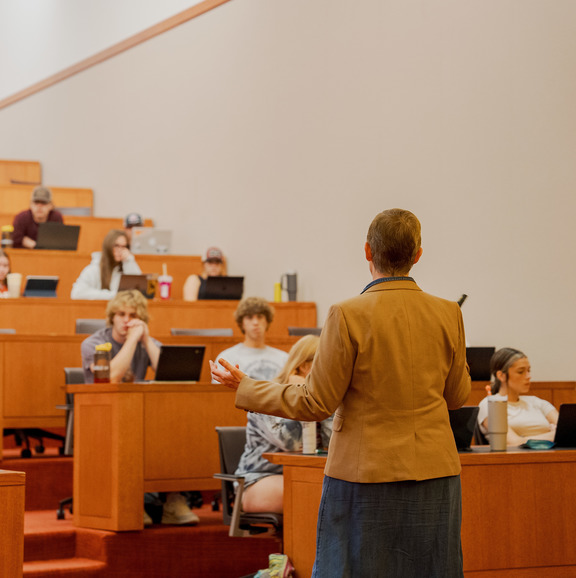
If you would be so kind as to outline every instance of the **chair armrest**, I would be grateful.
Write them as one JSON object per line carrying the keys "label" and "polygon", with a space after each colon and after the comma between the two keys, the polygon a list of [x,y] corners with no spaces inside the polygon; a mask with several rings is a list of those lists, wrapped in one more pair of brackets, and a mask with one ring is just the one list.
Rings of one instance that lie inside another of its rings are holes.
{"label": "chair armrest", "polygon": [[227,481],[239,481],[244,479],[244,477],[240,475],[230,474],[217,473],[212,475],[214,476],[212,477],[219,479]]}

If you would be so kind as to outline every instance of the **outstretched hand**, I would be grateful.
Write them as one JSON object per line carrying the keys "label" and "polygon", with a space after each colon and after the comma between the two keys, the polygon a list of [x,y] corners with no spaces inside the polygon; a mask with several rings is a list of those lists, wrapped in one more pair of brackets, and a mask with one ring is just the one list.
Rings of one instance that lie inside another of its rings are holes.
{"label": "outstretched hand", "polygon": [[210,365],[212,379],[223,385],[232,389],[237,390],[240,382],[245,375],[242,371],[239,370],[238,366],[234,366],[224,359],[219,359],[219,362],[222,367],[221,369],[216,363],[211,360],[209,361]]}

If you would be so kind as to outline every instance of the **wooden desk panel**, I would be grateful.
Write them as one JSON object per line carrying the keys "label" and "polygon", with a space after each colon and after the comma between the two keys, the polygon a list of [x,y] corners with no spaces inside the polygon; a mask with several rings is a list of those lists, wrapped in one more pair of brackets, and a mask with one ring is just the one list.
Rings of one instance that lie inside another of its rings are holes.
{"label": "wooden desk panel", "polygon": [[143,529],[143,492],[150,491],[219,490],[220,482],[211,476],[220,470],[216,426],[246,426],[246,412],[234,408],[235,392],[222,386],[210,384],[189,384],[157,383],[153,384],[118,384],[83,386],[69,386],[67,390],[75,394],[74,522],[76,526],[118,531]]}
{"label": "wooden desk panel", "polygon": [[35,183],[41,183],[42,179],[42,174],[40,162],[36,161],[6,160],[0,160],[0,185],[12,185],[14,180],[22,182]]}
{"label": "wooden desk panel", "polygon": [[[463,515],[462,536],[465,578],[505,578],[568,577],[576,576],[576,552],[572,544],[576,529],[576,504],[573,498],[573,481],[576,474],[576,450],[492,452],[483,449],[461,455]],[[326,458],[299,454],[265,454],[270,461],[284,465],[284,551],[290,558],[296,569],[296,577],[303,578],[310,576],[315,556],[316,522],[321,495],[321,487]]]}
{"label": "wooden desk panel", "polygon": [[[0,335],[0,429],[12,427],[65,427],[65,410],[57,410],[56,405],[65,404],[64,377],[63,367],[81,367],[80,344],[88,336],[82,335]],[[214,359],[223,350],[241,341],[241,337],[212,337],[155,335],[162,343],[180,345],[205,345],[206,350],[201,377],[203,381],[210,382],[209,359]],[[287,336],[280,338],[269,338],[268,343],[272,346],[288,351],[298,337]],[[0,438],[0,461],[2,454],[2,438]],[[208,408],[213,401],[208,397]],[[147,409],[154,414],[154,407]],[[174,407],[174,412],[179,412],[178,407]]]}
{"label": "wooden desk panel", "polygon": [[[38,251],[26,249],[10,249],[11,267],[12,271],[21,273],[24,277],[28,275],[58,275],[60,279],[57,290],[58,297],[62,299],[69,299],[73,285],[83,269],[92,262],[90,252],[70,251],[56,251],[46,250]],[[144,274],[161,274],[163,263],[167,265],[168,274],[173,277],[172,297],[176,299],[182,299],[184,281],[190,274],[200,274],[203,269],[201,256],[181,255],[136,255],[136,261]]]}
{"label": "wooden desk panel", "polygon": [[[0,185],[0,213],[15,214],[30,207],[31,193],[37,185]],[[93,189],[83,188],[57,187],[48,186],[52,192],[55,207],[89,207],[91,210],[93,206]]]}
{"label": "wooden desk panel", "polygon": [[[534,395],[550,402],[558,409],[562,403],[576,403],[576,382],[572,381],[556,382],[531,382],[530,395]],[[465,405],[478,405],[483,398],[487,396],[485,388],[488,382],[472,382],[472,391]]]}
{"label": "wooden desk panel", "polygon": [[[123,230],[123,218],[92,217],[84,216],[64,215],[64,223],[68,225],[77,225],[81,226],[77,251],[78,253],[89,254],[96,251],[101,251],[103,239],[111,229],[118,229]],[[0,225],[8,224],[12,224],[15,215],[8,213],[0,213]],[[152,227],[153,223],[151,219],[145,219],[145,226]]]}
{"label": "wooden desk panel", "polygon": [[[75,334],[75,321],[80,318],[105,318],[107,301],[72,300],[63,298],[20,298],[18,299],[0,299],[0,328],[14,328],[17,334],[47,335],[51,334],[70,335]],[[148,306],[150,320],[149,325],[152,336],[169,335],[172,328],[232,328],[234,335],[241,339],[242,334],[234,321],[234,312],[238,305],[238,301],[207,301],[187,302],[175,299],[163,301],[154,299],[149,301]],[[268,332],[269,337],[284,337],[288,335],[288,327],[293,326],[315,327],[317,322],[316,304],[308,302],[288,302],[284,303],[272,303],[276,312],[274,321]]]}
{"label": "wooden desk panel", "polygon": [[22,576],[23,570],[24,526],[25,494],[25,473],[21,472],[0,470],[0,576],[8,578],[18,578]]}

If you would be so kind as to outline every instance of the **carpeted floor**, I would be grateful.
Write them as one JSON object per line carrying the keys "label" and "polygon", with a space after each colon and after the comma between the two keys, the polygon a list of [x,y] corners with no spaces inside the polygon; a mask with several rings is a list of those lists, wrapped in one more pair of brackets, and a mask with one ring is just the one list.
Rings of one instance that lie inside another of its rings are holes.
{"label": "carpeted floor", "polygon": [[75,528],[70,513],[66,512],[66,520],[57,520],[56,513],[59,501],[72,494],[73,457],[59,457],[57,447],[47,445],[46,453],[29,459],[20,459],[20,452],[6,440],[1,468],[26,472],[26,503],[24,557],[24,577],[29,578],[63,577],[84,578],[98,577],[103,578],[182,578],[193,577],[240,578],[268,566],[268,554],[282,550],[280,542],[271,538],[231,538],[227,536],[228,527],[223,525],[221,512],[213,512],[210,503],[212,492],[204,493],[205,505],[196,511],[201,519],[197,527],[183,527],[155,525],[139,532],[112,532]]}

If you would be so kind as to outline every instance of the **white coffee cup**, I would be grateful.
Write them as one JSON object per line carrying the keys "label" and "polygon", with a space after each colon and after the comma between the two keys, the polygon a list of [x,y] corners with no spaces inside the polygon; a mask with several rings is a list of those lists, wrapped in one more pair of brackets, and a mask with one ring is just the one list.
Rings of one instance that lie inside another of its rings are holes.
{"label": "white coffee cup", "polygon": [[16,298],[20,297],[21,292],[22,278],[22,274],[18,273],[9,273],[6,278],[7,282],[8,294],[10,298]]}
{"label": "white coffee cup", "polygon": [[301,422],[302,430],[302,450],[303,454],[315,454],[317,445],[316,422]]}
{"label": "white coffee cup", "polygon": [[492,396],[488,396],[488,428],[489,440],[491,451],[506,451],[507,447],[507,433],[508,429],[507,418],[507,400],[497,400]]}

